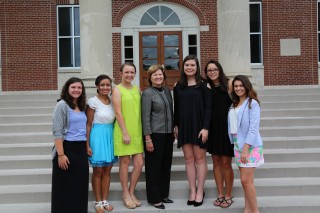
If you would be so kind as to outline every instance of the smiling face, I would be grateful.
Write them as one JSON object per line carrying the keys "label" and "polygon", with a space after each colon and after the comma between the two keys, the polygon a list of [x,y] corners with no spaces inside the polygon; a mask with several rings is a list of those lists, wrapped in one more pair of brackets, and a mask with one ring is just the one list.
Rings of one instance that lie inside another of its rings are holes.
{"label": "smiling face", "polygon": [[135,68],[133,66],[125,65],[123,68],[121,73],[122,81],[126,83],[131,83],[133,81],[136,71],[135,73]]}
{"label": "smiling face", "polygon": [[215,65],[217,64],[211,63],[209,64],[208,64],[206,72],[207,75],[213,82],[218,84],[219,82],[219,68]]}
{"label": "smiling face", "polygon": [[82,84],[80,82],[76,82],[72,84],[71,83],[68,89],[68,92],[71,97],[75,100],[76,100],[81,96],[83,88],[82,89]]}
{"label": "smiling face", "polygon": [[190,76],[195,76],[197,71],[197,65],[195,60],[193,59],[189,60],[187,60],[184,64],[184,72],[187,77]]}
{"label": "smiling face", "polygon": [[104,95],[109,95],[110,91],[111,93],[112,86],[111,81],[108,79],[103,79],[103,81],[102,79],[97,87],[99,94]]}
{"label": "smiling face", "polygon": [[163,70],[159,69],[151,75],[150,79],[152,83],[152,86],[157,87],[161,87],[164,80],[164,76],[162,71]]}
{"label": "smiling face", "polygon": [[240,97],[238,98],[245,98],[247,97],[246,93],[246,89],[245,88],[240,80],[235,80],[234,82],[234,86],[233,88],[236,95]]}

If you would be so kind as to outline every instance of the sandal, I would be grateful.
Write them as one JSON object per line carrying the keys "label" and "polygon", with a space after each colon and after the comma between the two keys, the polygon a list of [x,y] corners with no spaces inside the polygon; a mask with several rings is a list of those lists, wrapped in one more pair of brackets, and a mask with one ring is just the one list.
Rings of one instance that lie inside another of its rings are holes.
{"label": "sandal", "polygon": [[218,197],[213,203],[214,206],[220,207],[223,202],[225,201],[225,197],[224,196],[222,197]]}
{"label": "sandal", "polygon": [[130,194],[132,200],[136,206],[136,207],[140,207],[142,205],[141,200],[140,202],[134,194]]}
{"label": "sandal", "polygon": [[94,200],[94,206],[95,204],[94,208],[95,206],[96,213],[104,213],[104,208],[102,202],[103,201],[95,202]]}
{"label": "sandal", "polygon": [[130,195],[123,195],[122,197],[124,204],[128,209],[132,209],[136,208],[136,205],[132,200]]}
{"label": "sandal", "polygon": [[102,201],[103,208],[107,211],[109,212],[113,210],[113,206],[106,200]]}
{"label": "sandal", "polygon": [[232,201],[233,197],[229,197],[231,198],[225,199],[224,200],[220,205],[221,208],[226,208],[230,207],[233,203],[233,199]]}

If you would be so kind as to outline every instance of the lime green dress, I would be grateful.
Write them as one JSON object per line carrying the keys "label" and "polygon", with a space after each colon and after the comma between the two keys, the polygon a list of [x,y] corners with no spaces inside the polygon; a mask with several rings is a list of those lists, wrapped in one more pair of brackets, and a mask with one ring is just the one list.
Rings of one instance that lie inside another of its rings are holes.
{"label": "lime green dress", "polygon": [[129,135],[131,139],[130,144],[124,144],[122,131],[120,127],[118,122],[116,120],[114,127],[114,152],[115,156],[123,156],[132,155],[144,152],[143,147],[142,125],[141,120],[141,97],[140,92],[137,86],[133,86],[132,89],[127,89],[120,84],[116,86],[121,92],[121,109],[123,118]]}

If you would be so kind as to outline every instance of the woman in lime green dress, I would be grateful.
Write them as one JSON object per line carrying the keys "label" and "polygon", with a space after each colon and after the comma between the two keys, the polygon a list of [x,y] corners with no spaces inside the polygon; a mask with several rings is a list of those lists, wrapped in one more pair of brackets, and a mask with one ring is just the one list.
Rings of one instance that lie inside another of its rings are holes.
{"label": "woman in lime green dress", "polygon": [[[132,85],[132,82],[136,73],[136,68],[134,64],[130,63],[125,63],[120,67],[122,82],[113,89],[112,100],[114,107],[116,118],[116,122],[114,126],[114,149],[115,155],[119,157],[119,172],[121,185],[123,190],[123,194],[122,198],[125,206],[130,209],[141,206],[141,202],[135,197],[134,191],[142,170],[143,164],[143,143],[141,117],[141,100],[140,91],[137,86]],[[130,180],[130,184],[128,187],[128,171],[131,159],[133,162],[133,168]]]}

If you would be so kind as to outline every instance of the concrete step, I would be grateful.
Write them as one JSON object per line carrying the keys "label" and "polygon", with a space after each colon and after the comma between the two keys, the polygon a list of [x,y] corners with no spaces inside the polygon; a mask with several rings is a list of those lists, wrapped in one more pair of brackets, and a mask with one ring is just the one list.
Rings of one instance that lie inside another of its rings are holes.
{"label": "concrete step", "polygon": [[271,109],[267,110],[263,109],[261,111],[261,118],[272,117],[305,117],[320,116],[320,108],[302,108],[298,109]]}
{"label": "concrete step", "polygon": [[52,114],[38,114],[36,115],[0,115],[0,124],[9,124],[24,123],[22,124],[28,123],[26,124],[33,123],[52,123]]}
{"label": "concrete step", "polygon": [[267,117],[261,118],[260,125],[260,127],[273,127],[280,126],[278,127],[285,126],[320,126],[320,116],[313,116],[311,117]]}
{"label": "concrete step", "polygon": [[30,107],[18,107],[4,108],[0,108],[0,115],[30,115],[47,114],[52,114],[54,110],[54,106],[50,107],[36,107],[38,108]]}
{"label": "concrete step", "polygon": [[[233,198],[234,202],[228,209],[213,206],[212,201],[215,199],[210,197],[205,197],[203,205],[199,207],[187,206],[185,199],[180,198],[174,199],[174,204],[166,204],[166,209],[162,211],[155,208],[152,205],[148,204],[146,200],[142,200],[142,206],[134,210],[125,208],[122,201],[116,200],[115,201],[111,200],[110,203],[114,206],[114,210],[111,212],[122,213],[136,212],[155,213],[161,212],[172,213],[180,212],[193,213],[243,213],[244,201],[243,197],[237,197]],[[258,197],[258,202],[260,213],[311,213],[318,212],[320,206],[319,202],[320,196],[274,196],[270,197]],[[51,204],[48,202],[41,202],[37,203],[8,204],[0,204],[0,212],[21,213],[50,213]],[[95,213],[93,202],[89,200],[88,205],[88,213]]]}
{"label": "concrete step", "polygon": [[52,142],[50,143],[31,143],[11,144],[0,144],[0,158],[4,156],[11,156],[12,158],[17,157],[21,157],[30,155],[33,157],[41,155],[51,155],[51,151],[54,143]]}
{"label": "concrete step", "polygon": [[320,93],[320,89],[319,85],[292,85],[288,86],[266,86],[262,88],[256,90],[259,96],[260,95],[286,95],[305,94],[318,94]]}
{"label": "concrete step", "polygon": [[16,100],[0,101],[0,108],[4,108],[19,107],[29,107],[27,108],[34,107],[34,108],[41,107],[53,107],[56,105],[57,101],[52,99],[48,100],[44,99],[45,100]]}
{"label": "concrete step", "polygon": [[319,108],[320,105],[320,101],[290,101],[286,102],[262,102],[260,106],[261,106],[262,109],[293,109],[310,108]]}
{"label": "concrete step", "polygon": [[[297,178],[293,179],[289,178],[265,178],[255,179],[255,184],[257,192],[257,196],[262,197],[271,196],[288,196],[292,195],[299,196],[306,196],[317,195],[320,189],[320,177],[306,178],[302,178]],[[21,185],[12,185],[0,186],[0,204],[21,203],[47,202],[50,201],[51,195],[51,184],[39,184],[27,185],[23,184]],[[179,199],[183,198],[187,201],[187,196],[189,192],[188,181],[171,181],[170,194],[170,198],[175,199]],[[109,199],[110,201],[115,200],[120,200],[122,195],[122,189],[120,183],[116,183],[112,182],[110,186]],[[216,197],[217,193],[215,184],[213,180],[207,180],[205,186],[206,198],[211,198],[211,200]],[[146,200],[145,183],[143,182],[138,182],[135,193],[139,199]],[[235,179],[233,191],[232,193],[234,197],[243,197],[243,190],[239,179]],[[89,183],[89,200],[94,200],[91,186]]]}
{"label": "concrete step", "polygon": [[[320,177],[320,161],[311,161],[309,162],[305,161],[303,162],[284,162],[278,163],[274,162],[266,163],[257,169],[255,173],[255,178],[266,178],[305,177]],[[0,170],[0,186],[7,185],[39,184],[51,184],[51,176],[52,170],[49,166],[45,168],[25,169],[6,169]],[[184,165],[172,165],[171,176],[172,181],[182,180],[186,180],[185,167]],[[118,175],[119,168],[117,164],[115,164],[111,172],[111,178],[113,182],[119,182],[119,173]],[[211,162],[208,162],[208,172],[207,179],[212,179],[213,175],[213,166]],[[235,177],[238,178],[239,176],[239,172],[236,166],[233,163],[233,168],[235,173]],[[142,174],[139,181],[145,181],[144,172],[144,167]],[[92,173],[91,169],[90,167],[90,173]],[[131,172],[132,167],[130,167]]]}
{"label": "concrete step", "polygon": [[298,136],[294,137],[263,137],[264,147],[266,149],[295,149],[314,148],[320,148],[320,136]]}
{"label": "concrete step", "polygon": [[271,95],[258,95],[259,100],[263,103],[264,102],[285,102],[298,100],[301,101],[320,101],[320,92],[316,94],[283,94],[275,95],[277,94]]}
{"label": "concrete step", "polygon": [[53,143],[54,140],[52,135],[52,131],[50,129],[50,132],[38,132],[18,133],[19,132],[11,133],[0,133],[0,144],[15,144],[34,143],[49,143],[49,142]]}
{"label": "concrete step", "polygon": [[52,130],[52,123],[15,123],[11,124],[0,124],[0,133],[22,133],[39,132],[51,132]]}
{"label": "concrete step", "polygon": [[320,130],[320,126],[292,126],[284,127],[277,126],[275,127],[261,127],[260,130],[262,136],[267,137],[281,137],[308,136],[319,136]]}

